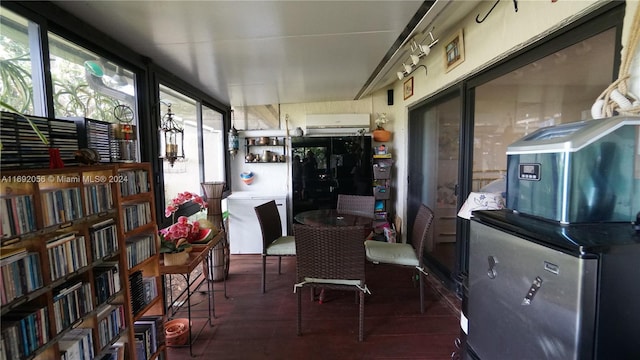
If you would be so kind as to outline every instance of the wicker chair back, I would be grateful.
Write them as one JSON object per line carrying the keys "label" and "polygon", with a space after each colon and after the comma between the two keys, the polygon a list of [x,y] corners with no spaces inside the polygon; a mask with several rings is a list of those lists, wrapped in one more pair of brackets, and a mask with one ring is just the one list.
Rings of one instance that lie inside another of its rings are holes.
{"label": "wicker chair back", "polygon": [[313,226],[294,224],[294,230],[296,250],[297,276],[296,290],[297,294],[297,334],[302,335],[301,300],[301,288],[305,287],[354,291],[358,296],[359,308],[359,326],[358,339],[363,342],[364,337],[364,294],[368,291],[365,281],[365,251],[362,239],[363,226]]}
{"label": "wicker chair back", "polygon": [[356,215],[363,216],[371,218],[375,218],[375,197],[373,196],[353,195],[339,194],[337,201],[337,209],[339,213]]}
{"label": "wicker chair back", "polygon": [[360,280],[364,285],[365,279],[365,250],[362,236],[363,226],[311,226],[294,224],[294,231],[296,243],[297,282],[302,281],[306,278],[337,279],[342,280]]}

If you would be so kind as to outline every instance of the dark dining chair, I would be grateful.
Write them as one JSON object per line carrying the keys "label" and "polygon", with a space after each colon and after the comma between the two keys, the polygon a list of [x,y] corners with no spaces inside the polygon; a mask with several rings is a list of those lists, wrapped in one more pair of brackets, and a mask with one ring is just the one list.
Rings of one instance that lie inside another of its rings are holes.
{"label": "dark dining chair", "polygon": [[337,212],[344,214],[349,214],[367,217],[371,218],[375,218],[375,197],[373,196],[356,195],[338,194],[337,203]]}
{"label": "dark dining chair", "polygon": [[364,335],[364,295],[369,292],[365,280],[365,250],[361,238],[363,227],[359,226],[313,226],[294,224],[297,269],[294,290],[297,294],[297,334],[302,335],[301,292],[304,287],[355,291],[359,296],[359,341],[363,341]]}
{"label": "dark dining chair", "polygon": [[376,264],[388,264],[413,267],[418,271],[419,277],[420,299],[420,311],[424,314],[424,281],[423,276],[428,275],[424,266],[423,254],[425,242],[431,234],[430,230],[434,217],[433,211],[423,204],[421,204],[415,219],[411,235],[411,239],[412,244],[404,243],[391,243],[380,241],[369,240],[365,241],[366,259]]}
{"label": "dark dining chair", "polygon": [[289,236],[283,235],[280,217],[275,200],[271,200],[254,208],[260,225],[263,243],[262,250],[262,278],[261,287],[262,293],[265,293],[266,287],[266,256],[278,256],[278,274],[281,274],[281,264],[282,256],[296,256],[295,241],[294,236]]}

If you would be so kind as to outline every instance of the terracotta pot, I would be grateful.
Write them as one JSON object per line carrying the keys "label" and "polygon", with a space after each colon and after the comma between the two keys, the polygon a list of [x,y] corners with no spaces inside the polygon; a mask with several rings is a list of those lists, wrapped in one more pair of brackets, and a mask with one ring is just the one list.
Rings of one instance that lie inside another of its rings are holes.
{"label": "terracotta pot", "polygon": [[390,140],[391,136],[391,132],[384,129],[377,129],[373,131],[373,137],[374,141],[381,142],[386,142]]}
{"label": "terracotta pot", "polygon": [[189,258],[189,253],[184,251],[176,253],[164,253],[164,265],[167,266],[183,265],[186,264]]}
{"label": "terracotta pot", "polygon": [[165,329],[165,335],[166,345],[171,346],[178,346],[187,344],[188,340],[189,332],[189,320],[185,318],[177,318],[179,319],[174,319],[167,322],[164,327]]}

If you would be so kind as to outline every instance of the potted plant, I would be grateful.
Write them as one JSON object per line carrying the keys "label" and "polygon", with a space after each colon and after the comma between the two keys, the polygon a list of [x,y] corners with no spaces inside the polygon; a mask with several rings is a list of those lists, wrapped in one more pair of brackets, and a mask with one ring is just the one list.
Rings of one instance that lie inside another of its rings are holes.
{"label": "potted plant", "polygon": [[161,242],[160,253],[164,253],[164,261],[165,265],[169,266],[174,265],[181,265],[186,263],[189,257],[187,249],[191,249],[191,245],[186,238],[181,238],[176,240],[172,239],[166,237],[161,234]]}
{"label": "potted plant", "polygon": [[189,253],[187,249],[191,248],[191,244],[184,238],[179,239],[176,241],[166,239],[161,236],[160,249],[160,253],[164,255],[164,264],[168,266],[175,265],[181,265],[186,263],[189,258]]}
{"label": "potted plant", "polygon": [[378,113],[378,116],[375,121],[376,125],[376,130],[373,131],[373,137],[374,141],[381,142],[386,142],[390,140],[391,136],[391,131],[385,130],[382,125],[387,123],[390,120],[386,117],[386,113]]}

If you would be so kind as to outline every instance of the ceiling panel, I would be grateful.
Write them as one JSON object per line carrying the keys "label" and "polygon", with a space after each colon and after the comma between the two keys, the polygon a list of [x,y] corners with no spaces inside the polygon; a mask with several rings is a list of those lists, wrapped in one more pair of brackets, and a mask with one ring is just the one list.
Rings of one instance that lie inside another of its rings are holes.
{"label": "ceiling panel", "polygon": [[53,1],[57,5],[94,26],[135,51],[152,58],[154,62],[223,102],[235,106],[344,100],[354,99],[404,30],[423,2],[419,1]]}

